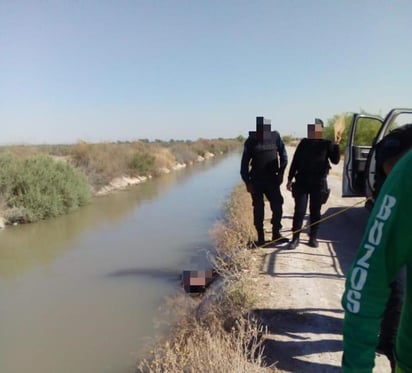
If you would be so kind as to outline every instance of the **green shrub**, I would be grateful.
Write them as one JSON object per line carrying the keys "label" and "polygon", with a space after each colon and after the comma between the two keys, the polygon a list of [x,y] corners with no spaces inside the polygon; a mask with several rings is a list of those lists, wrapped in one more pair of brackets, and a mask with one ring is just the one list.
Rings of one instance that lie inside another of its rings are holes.
{"label": "green shrub", "polygon": [[[0,166],[2,171],[0,175],[0,191],[5,197],[6,207],[13,213],[6,214],[9,218],[30,222],[65,214],[88,202],[91,197],[90,190],[85,176],[66,162],[54,161],[51,157],[43,155],[35,155],[21,160],[9,155],[0,156]],[[25,216],[21,216],[24,212]]]}
{"label": "green shrub", "polygon": [[8,152],[0,153],[0,193],[2,209],[7,209],[9,200],[12,194],[12,192],[20,171],[19,168],[19,161],[16,155]]}
{"label": "green shrub", "polygon": [[147,175],[152,171],[155,163],[155,156],[152,155],[146,152],[140,153],[138,152],[133,154],[129,162],[129,168],[133,171],[142,176]]}

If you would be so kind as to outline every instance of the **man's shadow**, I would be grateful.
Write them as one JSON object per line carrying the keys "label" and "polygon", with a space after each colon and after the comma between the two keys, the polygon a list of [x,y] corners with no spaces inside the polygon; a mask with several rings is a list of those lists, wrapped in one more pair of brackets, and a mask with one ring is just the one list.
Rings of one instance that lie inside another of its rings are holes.
{"label": "man's shadow", "polygon": [[336,258],[343,273],[346,274],[354,258],[364,233],[369,215],[365,207],[361,206],[359,207],[353,207],[349,209],[340,207],[329,208],[322,216],[323,221],[320,226],[319,233],[319,239],[330,242],[330,246],[333,250],[332,254]]}
{"label": "man's shadow", "polygon": [[263,353],[265,366],[274,366],[278,369],[294,372],[338,372],[341,368],[325,363],[321,363],[311,362],[299,359],[300,356],[328,352],[337,352],[342,350],[341,341],[334,339],[327,339],[311,341],[304,337],[297,338],[296,334],[306,333],[339,334],[342,326],[342,318],[335,316],[327,316],[319,312],[326,311],[341,314],[342,310],[328,310],[308,308],[309,309],[256,309],[252,311],[252,315],[263,327],[267,333],[290,337],[296,340],[281,340],[264,339],[263,343],[264,349]]}

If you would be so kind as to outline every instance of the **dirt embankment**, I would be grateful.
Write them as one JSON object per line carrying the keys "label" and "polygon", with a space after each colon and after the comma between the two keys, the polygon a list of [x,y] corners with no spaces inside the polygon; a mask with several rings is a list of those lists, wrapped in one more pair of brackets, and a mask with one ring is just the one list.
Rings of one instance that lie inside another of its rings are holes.
{"label": "dirt embankment", "polygon": [[[333,166],[328,179],[332,191],[328,203],[322,207],[322,215],[325,220],[321,224],[318,238],[320,245],[317,249],[307,246],[308,236],[304,231],[301,235],[301,244],[294,250],[285,250],[285,245],[261,248],[250,252],[254,259],[251,263],[257,263],[254,279],[259,300],[254,312],[259,315],[263,323],[268,329],[265,345],[265,355],[269,364],[274,364],[279,371],[286,372],[318,373],[323,372],[339,372],[342,354],[342,329],[343,311],[340,301],[344,288],[345,276],[361,238],[367,219],[367,213],[361,198],[341,198],[342,160],[339,165]],[[293,199],[286,189],[286,176],[282,191],[284,197],[283,234],[290,238],[294,205]],[[389,365],[385,357],[378,355],[374,372],[389,372]],[[269,205],[266,209],[265,224],[268,240],[271,232]],[[292,159],[294,148],[288,148],[288,156]],[[359,203],[350,209],[346,208]]]}

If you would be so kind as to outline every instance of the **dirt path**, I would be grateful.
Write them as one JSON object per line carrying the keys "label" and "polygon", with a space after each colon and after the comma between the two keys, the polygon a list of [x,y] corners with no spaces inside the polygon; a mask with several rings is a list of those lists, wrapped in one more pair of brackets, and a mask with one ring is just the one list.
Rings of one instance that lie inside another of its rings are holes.
{"label": "dirt path", "polygon": [[[268,364],[274,364],[280,372],[300,372],[304,373],[339,372],[342,354],[341,335],[343,312],[340,302],[344,287],[345,275],[360,241],[367,219],[367,213],[362,203],[357,206],[335,216],[321,224],[319,235],[319,248],[312,248],[307,245],[308,235],[304,231],[301,235],[301,244],[294,250],[285,250],[285,244],[274,247],[267,247],[254,250],[251,255],[255,256],[258,274],[255,279],[259,300],[255,311],[268,329],[265,346],[265,353]],[[339,165],[333,166],[328,179],[331,189],[331,196],[322,210],[322,217],[331,216],[363,199],[345,199],[341,198],[341,175],[343,161]],[[283,234],[290,238],[294,203],[290,193],[286,189],[286,177],[282,189],[284,199]],[[378,355],[374,372],[389,372],[389,366],[385,357]],[[269,240],[271,231],[269,206],[266,206],[265,229]],[[288,154],[291,160],[295,148],[288,148]]]}

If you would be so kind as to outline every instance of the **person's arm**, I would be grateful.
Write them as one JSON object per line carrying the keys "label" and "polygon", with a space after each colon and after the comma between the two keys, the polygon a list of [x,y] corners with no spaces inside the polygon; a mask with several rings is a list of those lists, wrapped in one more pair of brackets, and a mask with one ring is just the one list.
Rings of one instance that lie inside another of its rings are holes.
{"label": "person's arm", "polygon": [[251,152],[249,148],[250,141],[247,139],[244,144],[244,148],[241,160],[241,167],[240,172],[242,180],[244,181],[246,185],[250,182],[250,174],[249,167],[252,156]]}
{"label": "person's arm", "polygon": [[338,164],[340,159],[340,152],[339,145],[336,143],[332,143],[331,141],[328,151],[328,157],[333,164]]}
{"label": "person's arm", "polygon": [[303,139],[298,145],[294,153],[288,175],[288,184],[292,184],[291,183],[297,172],[298,165],[300,161],[300,157],[301,149],[303,145],[305,139]]}
{"label": "person's arm", "polygon": [[[409,195],[412,188],[412,180],[410,180],[411,166],[406,169],[407,163],[402,161],[401,168],[397,167],[392,171],[384,185],[369,219],[367,228],[356,256],[346,278],[345,291],[342,298],[342,305],[345,310],[343,329],[343,351],[342,368],[345,373],[355,373],[372,372],[375,356],[375,349],[378,342],[378,333],[381,319],[390,291],[389,284],[396,276],[400,269],[411,256],[412,238],[408,217],[412,207],[412,199]],[[408,157],[410,162],[412,157]]]}
{"label": "person's arm", "polygon": [[288,158],[286,148],[284,143],[279,133],[277,133],[277,150],[279,157],[279,173],[283,175],[284,172],[288,162]]}
{"label": "person's arm", "polygon": [[276,147],[277,145],[277,151],[279,158],[279,167],[277,175],[278,184],[281,185],[283,182],[284,176],[284,172],[288,162],[288,158],[286,148],[284,143],[280,135],[277,131],[275,131],[277,136]]}

